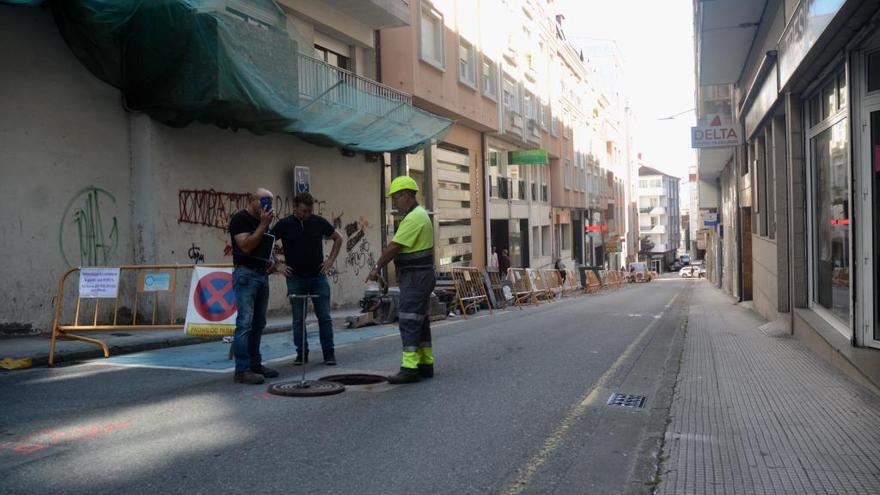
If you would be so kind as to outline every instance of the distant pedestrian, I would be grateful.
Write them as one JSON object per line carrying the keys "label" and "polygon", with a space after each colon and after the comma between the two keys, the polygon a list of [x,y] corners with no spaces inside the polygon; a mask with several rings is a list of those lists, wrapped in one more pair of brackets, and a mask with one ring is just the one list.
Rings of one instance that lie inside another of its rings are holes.
{"label": "distant pedestrian", "polygon": [[501,254],[499,258],[499,272],[503,275],[501,276],[506,276],[508,271],[511,266],[511,260],[509,254],[508,249],[502,249]]}
{"label": "distant pedestrian", "polygon": [[557,258],[554,267],[558,272],[560,276],[563,283],[565,283],[567,274],[565,266],[561,259],[562,258]]}
{"label": "distant pedestrian", "polygon": [[492,250],[492,254],[490,258],[489,265],[489,267],[498,269],[499,265],[499,251],[501,251],[497,248],[493,247]]}
{"label": "distant pedestrian", "polygon": [[399,328],[403,346],[400,373],[388,377],[388,382],[393,384],[414,383],[434,376],[434,360],[429,317],[430,297],[435,285],[433,229],[433,223],[427,212],[416,200],[417,184],[411,177],[401,176],[393,179],[388,193],[397,211],[405,215],[400,223],[392,240],[385,248],[366,280],[377,280],[381,269],[393,259],[400,280],[399,311]]}
{"label": "distant pedestrian", "polygon": [[[324,364],[332,366],[337,364],[335,356],[332,319],[330,315],[331,289],[326,275],[332,270],[343,241],[342,237],[326,219],[313,213],[314,198],[308,193],[299,193],[294,198],[294,213],[279,221],[270,232],[281,241],[287,265],[287,279],[288,295],[313,295],[312,300],[319,327],[319,334]],[[306,303],[304,299],[290,300],[292,308],[292,322],[293,338],[297,353],[293,365],[302,365],[308,362],[309,350],[308,339],[303,340],[303,324]],[[329,256],[325,259],[323,253],[323,242],[326,238],[334,241]]]}
{"label": "distant pedestrian", "polygon": [[261,336],[266,324],[266,313],[269,297],[268,274],[276,272],[285,273],[288,268],[282,263],[276,263],[273,256],[274,238],[266,233],[274,216],[272,205],[273,193],[260,187],[255,193],[249,193],[247,207],[232,215],[228,228],[230,233],[234,268],[233,273],[233,287],[237,308],[237,314],[233,345],[235,363],[234,382],[249,384],[262,384],[265,378],[273,378],[279,375],[277,371],[262,365],[260,350]]}

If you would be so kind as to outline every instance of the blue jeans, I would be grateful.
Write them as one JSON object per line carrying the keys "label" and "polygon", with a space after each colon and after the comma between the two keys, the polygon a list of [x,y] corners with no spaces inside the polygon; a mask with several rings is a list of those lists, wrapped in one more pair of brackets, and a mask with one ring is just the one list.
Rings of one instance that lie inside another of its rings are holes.
{"label": "blue jeans", "polygon": [[262,333],[266,325],[266,313],[269,297],[269,290],[268,275],[245,267],[236,267],[233,272],[233,287],[237,308],[236,326],[234,336],[235,372],[241,372],[261,366],[262,361],[260,351],[260,345]]}
{"label": "blue jeans", "polygon": [[[330,312],[330,303],[331,289],[326,277],[320,275],[313,277],[294,276],[287,279],[288,295],[303,295],[310,294],[315,296],[311,298],[319,324],[319,336],[324,358],[334,357],[333,327]],[[308,351],[308,337],[303,343],[303,326],[307,304],[304,304],[305,299],[295,299],[291,301],[293,338],[297,353],[303,354],[303,350]]]}

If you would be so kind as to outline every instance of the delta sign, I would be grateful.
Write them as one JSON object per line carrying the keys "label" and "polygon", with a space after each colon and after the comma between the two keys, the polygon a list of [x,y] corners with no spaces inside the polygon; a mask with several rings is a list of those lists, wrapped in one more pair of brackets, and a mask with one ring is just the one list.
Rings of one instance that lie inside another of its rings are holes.
{"label": "delta sign", "polygon": [[706,119],[707,125],[701,125],[691,128],[692,148],[708,148],[736,146],[740,144],[739,132],[735,126],[727,122],[729,119],[722,119],[721,115],[714,115]]}

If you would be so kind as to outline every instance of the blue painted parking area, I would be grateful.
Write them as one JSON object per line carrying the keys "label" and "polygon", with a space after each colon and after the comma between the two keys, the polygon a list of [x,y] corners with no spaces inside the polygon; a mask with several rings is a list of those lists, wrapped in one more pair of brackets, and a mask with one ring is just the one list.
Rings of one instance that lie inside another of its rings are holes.
{"label": "blue painted parking area", "polygon": [[[155,350],[94,360],[92,364],[186,370],[210,372],[231,372],[234,368],[234,363],[228,356],[230,344],[219,342],[208,342],[201,344]],[[294,358],[295,352],[290,331],[263,335],[261,349],[264,363]],[[372,340],[398,334],[397,325],[382,325],[350,330],[335,330],[334,339],[337,348],[364,341]],[[313,331],[308,332],[309,340],[314,348],[318,343],[317,325]]]}

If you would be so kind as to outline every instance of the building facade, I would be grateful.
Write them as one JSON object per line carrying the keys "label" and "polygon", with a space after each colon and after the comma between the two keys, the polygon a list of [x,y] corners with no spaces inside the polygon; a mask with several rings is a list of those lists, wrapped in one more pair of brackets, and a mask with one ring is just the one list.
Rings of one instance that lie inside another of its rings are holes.
{"label": "building facade", "polygon": [[877,384],[880,341],[878,249],[878,157],[875,146],[880,140],[880,85],[876,76],[880,36],[876,28],[879,3],[871,1],[789,1],[695,2],[698,103],[703,128],[727,121],[741,134],[731,144],[699,150],[700,211],[717,225],[704,225],[703,231],[713,281],[740,300],[750,300],[758,314],[789,329],[819,353],[863,382]]}
{"label": "building facade", "polygon": [[[6,68],[0,82],[0,138],[3,199],[0,208],[15,213],[4,220],[3,230],[18,234],[0,236],[0,244],[13,262],[4,263],[3,291],[16,296],[0,309],[0,326],[46,330],[51,324],[54,288],[68,267],[168,263],[231,263],[227,218],[246,204],[247,193],[263,186],[275,192],[275,210],[282,216],[292,213],[295,167],[307,168],[311,193],[317,198],[316,211],[334,224],[346,240],[330,278],[335,306],[354,306],[363,296],[363,280],[383,246],[383,166],[380,155],[346,150],[283,133],[258,134],[195,122],[184,127],[165,125],[144,112],[127,110],[120,90],[99,78],[81,62],[63,37],[51,10],[62,4],[38,8],[0,6],[0,58]],[[206,15],[216,15],[226,29],[244,36],[278,41],[277,53],[286,53],[298,77],[284,80],[298,91],[286,94],[299,105],[336,122],[337,128],[370,131],[404,115],[417,113],[408,94],[377,83],[377,29],[409,24],[409,9],[400,10],[400,2],[284,1],[233,0],[205,3]],[[288,311],[283,278],[272,277],[271,310]],[[30,199],[40,198],[38,207],[21,209]],[[266,56],[276,55],[276,50],[262,50]],[[388,116],[384,108],[397,110]]]}
{"label": "building facade", "polygon": [[667,271],[669,265],[676,259],[681,240],[681,216],[679,200],[680,179],[669,175],[647,166],[640,166],[639,171],[639,224],[641,245],[640,254],[641,259],[648,262],[652,269],[659,272]]}

